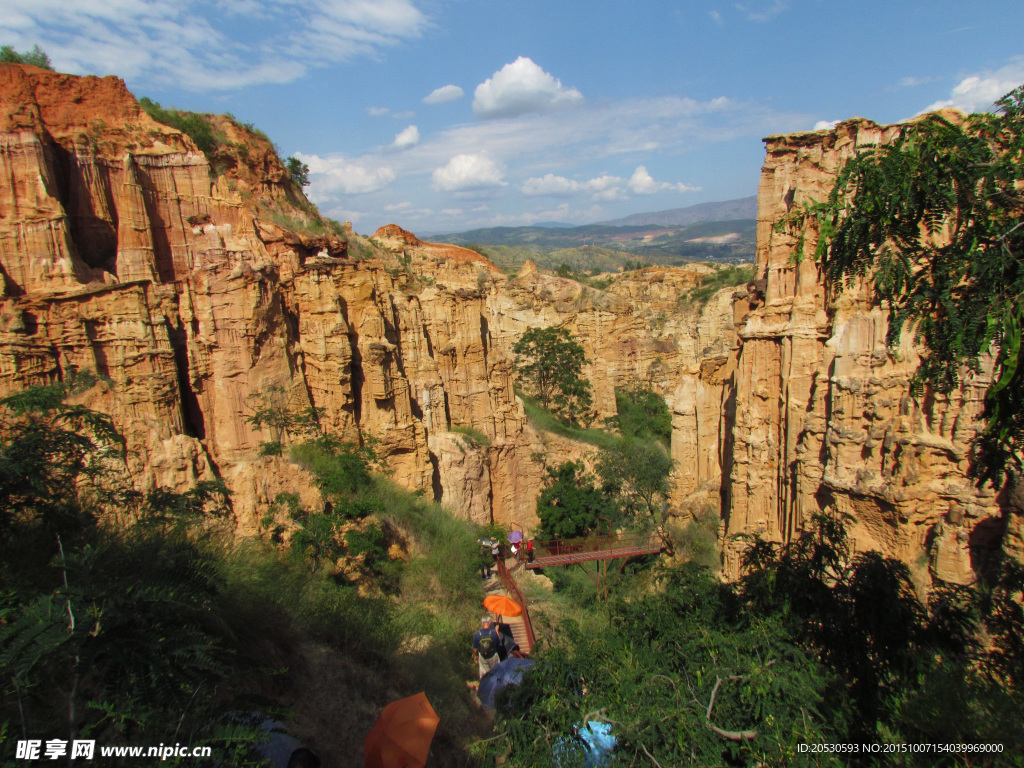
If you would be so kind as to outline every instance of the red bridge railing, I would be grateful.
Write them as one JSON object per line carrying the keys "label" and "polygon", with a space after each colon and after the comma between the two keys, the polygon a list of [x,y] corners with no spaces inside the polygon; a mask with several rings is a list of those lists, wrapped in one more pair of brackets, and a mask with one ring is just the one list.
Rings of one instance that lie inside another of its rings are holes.
{"label": "red bridge railing", "polygon": [[544,541],[534,541],[534,559],[593,553],[610,553],[621,550],[660,548],[660,540],[656,532],[630,532],[622,534]]}
{"label": "red bridge railing", "polygon": [[499,580],[512,597],[522,608],[521,619],[529,646],[526,652],[530,652],[535,644],[535,637],[530,618],[526,600],[505,564],[504,559],[499,557],[496,562],[496,569]]}

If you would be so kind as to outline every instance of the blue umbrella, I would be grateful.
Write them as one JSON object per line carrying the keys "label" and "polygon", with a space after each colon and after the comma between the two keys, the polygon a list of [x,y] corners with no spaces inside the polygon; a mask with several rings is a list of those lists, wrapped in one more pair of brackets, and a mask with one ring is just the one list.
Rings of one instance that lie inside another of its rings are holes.
{"label": "blue umbrella", "polygon": [[578,731],[579,735],[587,745],[588,753],[586,761],[587,768],[596,768],[604,764],[606,756],[615,748],[616,738],[611,731],[611,724],[593,720],[588,722],[586,727],[582,728]]}
{"label": "blue umbrella", "polygon": [[555,741],[552,752],[555,766],[577,766],[582,764],[583,768],[600,768],[605,765],[616,743],[616,738],[612,733],[610,724],[598,721],[589,721],[587,725],[577,731],[578,739],[566,736]]}
{"label": "blue umbrella", "polygon": [[506,686],[512,684],[517,685],[521,682],[524,672],[535,665],[535,660],[512,657],[496,665],[481,679],[478,691],[478,697],[484,706],[491,709],[495,708],[495,699],[497,692]]}
{"label": "blue umbrella", "polygon": [[523,534],[521,531],[515,530],[508,534],[507,538],[510,543],[515,543],[523,541]]}

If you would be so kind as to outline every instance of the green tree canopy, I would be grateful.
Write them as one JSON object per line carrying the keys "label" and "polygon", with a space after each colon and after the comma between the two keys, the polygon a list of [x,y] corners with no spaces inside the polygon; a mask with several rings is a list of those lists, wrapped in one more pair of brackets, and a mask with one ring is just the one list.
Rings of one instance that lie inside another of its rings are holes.
{"label": "green tree canopy", "polygon": [[296,157],[292,156],[287,158],[286,165],[292,181],[300,188],[310,185],[309,176],[310,170],[308,166]]}
{"label": "green tree canopy", "polygon": [[596,486],[593,478],[586,474],[581,463],[565,462],[557,468],[549,470],[549,484],[539,495],[537,503],[537,515],[541,522],[544,535],[554,538],[573,538],[585,536],[597,529],[600,517],[613,521],[619,517],[619,510],[613,498]]}
{"label": "green tree canopy", "polygon": [[996,481],[1004,473],[1024,470],[1024,367],[1019,364],[1024,316],[1024,161],[1024,85],[999,101],[1000,114],[975,114],[956,122],[935,113],[905,127],[891,144],[864,149],[844,166],[827,203],[807,206],[792,224],[815,218],[821,234],[816,253],[834,296],[856,278],[871,276],[878,299],[891,309],[888,340],[893,346],[908,326],[925,349],[914,382],[919,392],[924,384],[943,394],[959,386],[964,366],[972,376],[980,372],[982,357],[995,347],[995,373],[986,395],[984,415],[987,422],[973,469],[982,480]]}
{"label": "green tree canopy", "polygon": [[626,512],[631,515],[644,514],[656,522],[660,522],[661,503],[667,498],[669,491],[668,477],[673,467],[673,462],[659,441],[625,438],[618,446],[601,454],[597,468],[606,488],[616,493],[623,502]]}
{"label": "green tree canopy", "polygon": [[658,439],[667,447],[671,444],[672,418],[665,399],[651,389],[649,384],[635,383],[630,386],[616,388],[615,393],[618,416],[609,420],[612,426],[618,427],[623,436],[642,439]]}
{"label": "green tree canopy", "polygon": [[514,346],[517,368],[521,380],[527,389],[529,395],[535,397],[543,408],[550,411],[566,423],[577,425],[586,421],[592,402],[589,383],[583,376],[582,369],[587,362],[583,348],[566,328],[541,328],[527,330]]}

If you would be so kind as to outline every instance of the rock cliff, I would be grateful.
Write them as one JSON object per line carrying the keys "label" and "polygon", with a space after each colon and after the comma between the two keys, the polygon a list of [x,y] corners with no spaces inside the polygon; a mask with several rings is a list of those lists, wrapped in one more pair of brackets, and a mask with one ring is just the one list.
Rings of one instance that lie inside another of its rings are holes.
{"label": "rock cliff", "polygon": [[[204,154],[186,134],[151,119],[117,78],[74,77],[17,65],[0,68],[0,265],[0,394],[62,378],[72,369],[95,370],[105,381],[86,394],[86,403],[111,415],[128,440],[127,469],[140,492],[162,485],[183,490],[198,480],[222,477],[231,489],[238,527],[249,531],[276,493],[302,485],[309,504],[317,495],[288,459],[259,456],[259,444],[271,436],[249,423],[257,399],[278,386],[291,406],[320,408],[324,427],[355,441],[372,437],[397,483],[425,490],[467,518],[529,524],[544,477],[543,453],[552,461],[584,457],[585,449],[534,431],[513,391],[511,345],[529,326],[566,325],[587,348],[598,418],[615,414],[614,387],[640,378],[671,394],[681,372],[709,351],[725,352],[718,324],[732,325],[732,307],[719,296],[702,313],[679,313],[680,300],[708,267],[645,270],[620,276],[603,292],[528,268],[509,278],[473,250],[424,242],[396,226],[384,227],[368,240],[322,219],[296,188],[267,140],[226,117],[206,116],[218,139]],[[484,433],[484,442],[450,430],[463,427]]]}
{"label": "rock cliff", "polygon": [[[817,232],[781,234],[773,228],[796,205],[826,198],[845,159],[865,145],[889,142],[902,128],[855,118],[827,131],[769,137],[760,186],[755,294],[737,305],[739,346],[733,354],[702,362],[701,370],[686,375],[676,397],[677,422],[691,425],[698,447],[685,449],[680,473],[693,478],[692,485],[721,478],[725,531],[725,573],[736,576],[742,545],[729,537],[739,533],[759,533],[778,542],[788,540],[816,513],[830,507],[854,517],[853,539],[857,550],[875,549],[908,562],[922,587],[935,579],[967,584],[988,550],[1004,545],[1019,550],[1019,508],[1008,492],[977,486],[967,476],[969,447],[978,432],[987,376],[968,378],[960,390],[948,397],[930,393],[919,399],[911,396],[909,383],[919,358],[908,333],[897,350],[886,348],[887,312],[873,302],[869,285],[852,286],[829,304],[815,261],[796,257],[802,235],[804,252],[813,253]],[[717,453],[702,449],[718,439]]]}

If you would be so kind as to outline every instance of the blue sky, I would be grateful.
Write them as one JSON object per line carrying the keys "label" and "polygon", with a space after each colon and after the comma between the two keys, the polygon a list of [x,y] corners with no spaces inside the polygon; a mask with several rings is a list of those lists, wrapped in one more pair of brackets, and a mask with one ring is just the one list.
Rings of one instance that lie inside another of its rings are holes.
{"label": "blue sky", "polygon": [[134,93],[183,109],[231,113],[269,133],[284,155],[298,155],[312,168],[309,195],[325,212],[367,234],[392,221],[418,234],[552,220],[581,223],[756,194],[765,135],[808,129],[856,115],[891,123],[944,104],[979,110],[1024,80],[1024,4],[1019,0],[862,0],[856,4],[822,0],[657,0],[566,2],[474,0],[6,0],[0,18],[0,42],[24,50],[39,43],[62,72],[120,75]]}

